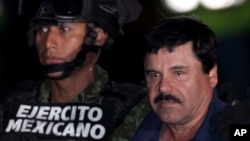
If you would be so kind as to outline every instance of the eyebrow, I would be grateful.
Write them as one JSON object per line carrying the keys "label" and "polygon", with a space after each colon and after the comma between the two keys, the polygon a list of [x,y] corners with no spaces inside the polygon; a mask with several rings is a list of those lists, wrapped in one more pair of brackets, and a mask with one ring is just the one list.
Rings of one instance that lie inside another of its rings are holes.
{"label": "eyebrow", "polygon": [[[174,70],[187,70],[190,68],[187,66],[178,65],[176,66],[170,67],[170,69],[168,69],[173,71]],[[145,69],[145,73],[147,74],[151,72],[158,72],[158,73],[160,72],[154,69]]]}
{"label": "eyebrow", "polygon": [[186,66],[176,65],[178,66],[174,66],[169,69],[174,70],[188,69],[190,67]]}
{"label": "eyebrow", "polygon": [[151,72],[155,72],[155,70],[151,69],[145,69],[146,74],[147,73]]}

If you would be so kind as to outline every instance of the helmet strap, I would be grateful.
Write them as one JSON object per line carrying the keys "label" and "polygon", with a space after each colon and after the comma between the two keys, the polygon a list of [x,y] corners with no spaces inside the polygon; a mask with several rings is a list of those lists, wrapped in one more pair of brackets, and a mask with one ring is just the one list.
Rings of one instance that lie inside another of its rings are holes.
{"label": "helmet strap", "polygon": [[[46,76],[47,77],[54,80],[58,80],[66,78],[76,67],[80,67],[83,63],[85,61],[85,57],[86,57],[87,52],[82,46],[82,49],[80,51],[77,55],[75,59],[70,62],[62,63],[60,64],[46,65],[41,66],[42,71]],[[57,77],[52,77],[48,75],[48,73],[59,72],[59,71],[63,72],[62,75],[61,75]]]}

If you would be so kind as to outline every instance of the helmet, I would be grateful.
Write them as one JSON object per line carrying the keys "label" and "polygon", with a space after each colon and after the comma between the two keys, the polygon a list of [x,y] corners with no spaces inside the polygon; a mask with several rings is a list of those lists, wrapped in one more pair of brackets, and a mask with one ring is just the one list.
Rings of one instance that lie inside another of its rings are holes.
{"label": "helmet", "polygon": [[19,14],[26,16],[31,18],[33,23],[40,23],[44,22],[47,23],[70,22],[84,21],[87,22],[93,22],[99,25],[107,32],[113,37],[115,37],[121,34],[121,29],[124,24],[133,21],[137,19],[142,9],[141,6],[137,0],[20,0],[19,5]]}
{"label": "helmet", "polygon": [[[121,29],[123,25],[129,22],[136,20],[141,12],[142,8],[137,0],[20,0],[19,5],[19,14],[29,19],[31,24],[31,26],[35,24],[56,24],[64,22],[84,22],[88,23],[88,32],[81,50],[73,61],[60,64],[55,64],[43,66],[42,67],[43,72],[49,77],[47,74],[53,72],[63,71],[63,75],[50,79],[62,79],[66,77],[74,70],[76,66],[80,66],[84,61],[86,55],[88,51],[95,52],[100,49],[94,45],[94,40],[96,36],[96,32],[94,30],[95,25],[102,27],[111,37],[108,41],[112,41],[112,39],[122,34]],[[32,26],[28,32],[29,38],[29,44],[34,46],[34,34]]]}

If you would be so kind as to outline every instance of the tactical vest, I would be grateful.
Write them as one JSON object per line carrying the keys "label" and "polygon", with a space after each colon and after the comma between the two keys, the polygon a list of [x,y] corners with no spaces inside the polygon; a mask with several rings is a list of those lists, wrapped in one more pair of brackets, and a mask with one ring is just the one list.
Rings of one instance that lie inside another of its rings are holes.
{"label": "tactical vest", "polygon": [[[103,87],[100,94],[103,102],[99,106],[103,107],[105,113],[105,117],[103,123],[105,125],[106,133],[105,137],[99,140],[106,141],[107,141],[109,136],[121,123],[123,119],[130,110],[134,106],[142,99],[146,96],[146,90],[143,83],[120,82],[116,81],[110,81]],[[20,83],[15,89],[11,90],[9,95],[3,106],[4,112],[4,123],[6,128],[8,122],[15,112],[11,111],[11,107],[17,106],[21,104],[37,104],[39,96],[39,86],[41,85],[41,81],[25,81],[27,82]],[[34,141],[37,140],[41,141],[64,140],[78,140],[78,139],[64,139],[46,137],[38,136],[30,134],[24,135],[26,134],[10,134],[4,133],[0,141],[9,140],[16,140],[14,141],[22,140],[26,140],[24,141],[30,140]],[[93,141],[99,139],[85,138],[79,139],[79,140],[84,141]]]}

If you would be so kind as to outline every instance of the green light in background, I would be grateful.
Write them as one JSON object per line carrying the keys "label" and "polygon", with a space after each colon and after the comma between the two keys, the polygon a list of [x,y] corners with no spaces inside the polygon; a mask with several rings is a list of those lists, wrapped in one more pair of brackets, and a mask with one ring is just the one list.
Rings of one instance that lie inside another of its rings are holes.
{"label": "green light in background", "polygon": [[[162,2],[160,2],[156,3],[156,10],[159,17],[158,16],[159,19],[173,16],[184,15],[196,15],[199,17],[214,30],[218,37],[235,34],[240,34],[246,32],[250,32],[250,17],[249,13],[250,1],[244,1],[244,3],[238,3],[234,6],[226,9],[218,10],[214,10],[208,9],[201,5],[201,4],[194,10],[189,12],[181,13],[174,12],[166,7],[166,6],[162,5]],[[243,0],[239,0],[238,2],[239,2]]]}

